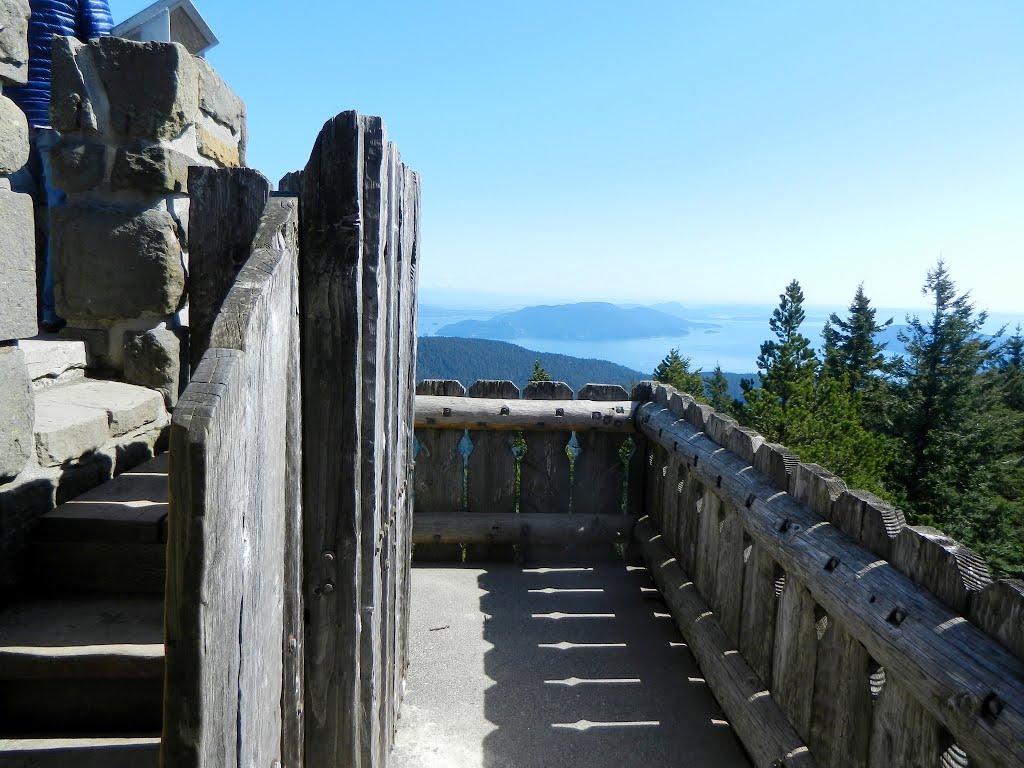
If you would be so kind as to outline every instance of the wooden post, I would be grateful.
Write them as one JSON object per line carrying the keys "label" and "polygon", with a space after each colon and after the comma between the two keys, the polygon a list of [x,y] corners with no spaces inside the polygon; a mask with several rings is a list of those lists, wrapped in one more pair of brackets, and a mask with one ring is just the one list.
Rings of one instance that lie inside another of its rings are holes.
{"label": "wooden post", "polygon": [[215,318],[237,275],[250,255],[262,214],[271,193],[271,182],[258,171],[250,168],[219,169],[210,167],[192,166],[188,168],[188,184],[190,200],[189,239],[189,369],[194,371],[209,344],[210,334]]}
{"label": "wooden post", "polygon": [[[568,512],[570,505],[570,462],[565,450],[571,435],[567,432],[542,432],[524,431],[523,435],[526,443],[526,454],[522,460],[520,512],[526,514],[534,512],[559,513]],[[573,392],[564,382],[529,382],[524,393],[524,400],[571,400]]]}
{"label": "wooden post", "polygon": [[306,594],[306,763],[312,766],[359,766],[361,758],[359,725],[362,706],[360,674],[362,567],[362,503],[361,499],[362,433],[362,305],[363,127],[356,112],[345,112],[327,122],[317,139],[303,176],[301,257],[302,337],[303,343],[304,559]]}

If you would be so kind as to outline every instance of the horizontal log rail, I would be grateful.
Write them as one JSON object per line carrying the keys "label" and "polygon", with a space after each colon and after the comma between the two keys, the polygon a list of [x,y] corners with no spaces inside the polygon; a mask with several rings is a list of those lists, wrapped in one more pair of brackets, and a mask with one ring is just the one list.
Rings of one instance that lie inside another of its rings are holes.
{"label": "horizontal log rail", "polygon": [[415,427],[419,428],[442,429],[557,431],[591,431],[634,432],[634,416],[637,405],[634,401],[552,400],[528,400],[416,395]]}
{"label": "horizontal log rail", "polygon": [[646,403],[637,410],[638,431],[684,463],[706,487],[731,506],[742,521],[744,530],[790,575],[806,587],[812,599],[862,645],[879,664],[907,685],[910,693],[979,765],[1024,767],[1024,666],[1001,646],[902,573],[774,486],[748,463],[657,403]]}
{"label": "horizontal log rail", "polygon": [[629,540],[634,522],[633,518],[615,514],[501,513],[456,513],[423,513],[414,516],[413,541],[417,544],[556,543],[625,542]]}

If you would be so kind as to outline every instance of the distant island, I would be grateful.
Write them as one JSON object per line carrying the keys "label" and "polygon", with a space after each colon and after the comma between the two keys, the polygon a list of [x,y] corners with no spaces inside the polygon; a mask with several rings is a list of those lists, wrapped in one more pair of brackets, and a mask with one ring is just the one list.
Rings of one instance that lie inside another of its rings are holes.
{"label": "distant island", "polygon": [[[503,341],[432,336],[418,338],[417,380],[432,379],[456,379],[467,387],[479,379],[509,379],[522,389],[532,374],[534,361],[538,361],[554,380],[565,381],[576,393],[587,383],[620,384],[629,392],[635,382],[651,379],[652,372],[642,372],[604,360],[579,358],[566,355],[534,351]],[[755,375],[727,373],[732,397],[740,397],[739,379]],[[706,378],[711,375],[705,371]]]}
{"label": "distant island", "polygon": [[648,307],[621,307],[607,302],[584,302],[575,304],[533,306],[518,310],[499,314],[486,320],[468,319],[442,326],[435,335],[473,339],[512,340],[527,338],[573,341],[614,340],[685,336],[694,331],[713,331],[721,328],[719,324],[688,320],[677,313],[671,313]]}

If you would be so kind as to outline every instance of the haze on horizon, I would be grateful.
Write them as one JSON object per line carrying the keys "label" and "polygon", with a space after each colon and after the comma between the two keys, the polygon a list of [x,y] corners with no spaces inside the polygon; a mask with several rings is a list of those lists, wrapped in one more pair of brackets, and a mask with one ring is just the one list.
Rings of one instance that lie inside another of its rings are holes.
{"label": "haze on horizon", "polygon": [[[422,289],[426,295],[522,296],[532,300],[773,304],[789,279],[798,278],[810,305],[844,307],[861,281],[877,307],[917,307],[926,272],[941,256],[981,309],[1020,315],[1024,263],[1024,5],[1015,0],[824,3],[806,0],[775,4],[657,1],[629,6],[600,0],[524,1],[503,4],[448,0],[349,4],[309,0],[298,11],[268,0],[194,0],[222,42],[208,58],[249,106],[249,163],[274,179],[304,165],[322,122],[345,108],[382,115],[408,163],[423,175]],[[110,0],[116,22],[147,6],[150,0]]]}

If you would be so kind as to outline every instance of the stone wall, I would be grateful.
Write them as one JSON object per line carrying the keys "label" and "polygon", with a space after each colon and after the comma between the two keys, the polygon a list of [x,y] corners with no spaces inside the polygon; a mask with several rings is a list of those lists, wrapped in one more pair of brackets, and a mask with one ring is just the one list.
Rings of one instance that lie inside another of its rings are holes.
{"label": "stone wall", "polygon": [[90,368],[129,382],[161,390],[170,408],[179,394],[182,327],[187,326],[186,289],[188,269],[188,166],[238,167],[244,165],[246,139],[245,106],[204,59],[190,55],[181,44],[152,42],[141,43],[110,37],[83,43],[73,38],[55,38],[51,122],[63,136],[51,155],[55,185],[67,194],[66,202],[51,213],[57,313],[68,321],[62,335],[86,342]]}
{"label": "stone wall", "polygon": [[0,484],[19,474],[32,454],[34,414],[30,377],[23,353],[15,344],[16,339],[37,334],[34,217],[31,196],[12,192],[10,177],[24,166],[29,156],[29,133],[26,117],[15,103],[1,93],[4,86],[25,84],[27,76],[27,26],[29,14],[28,0],[0,0],[0,298],[0,444]]}

